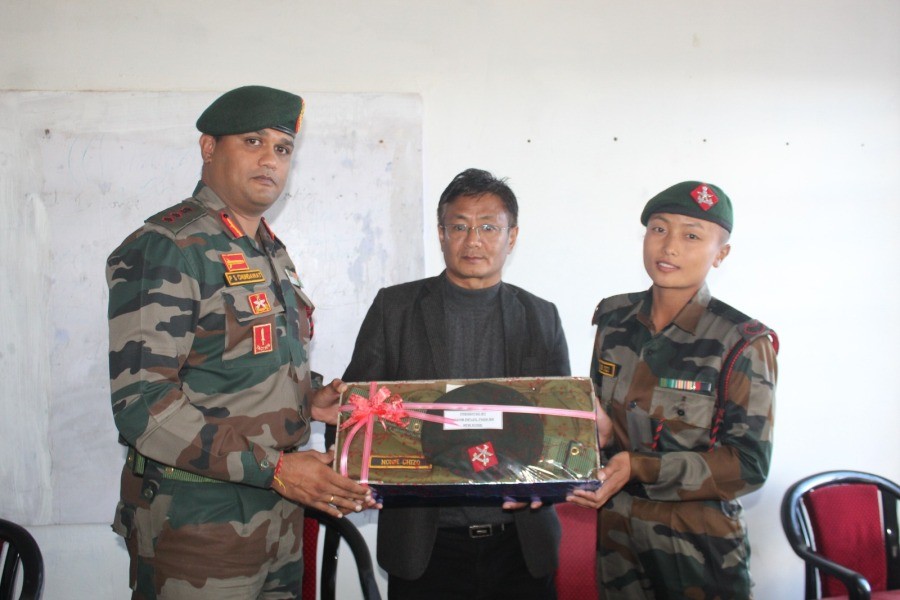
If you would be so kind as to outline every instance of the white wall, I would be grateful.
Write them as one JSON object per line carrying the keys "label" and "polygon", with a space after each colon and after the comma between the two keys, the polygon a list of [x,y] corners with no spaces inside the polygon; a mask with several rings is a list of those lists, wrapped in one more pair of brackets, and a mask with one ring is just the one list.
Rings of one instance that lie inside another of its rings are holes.
{"label": "white wall", "polygon": [[[422,95],[424,118],[424,237],[426,273],[436,273],[442,265],[433,227],[436,198],[451,177],[465,167],[478,166],[508,177],[521,202],[519,243],[505,278],[556,302],[561,309],[576,374],[587,374],[591,340],[590,315],[600,297],[649,285],[641,267],[639,211],[649,196],[679,179],[706,179],[723,186],[737,205],[732,255],[709,281],[715,295],[776,328],[782,339],[775,454],[769,483],[747,501],[758,599],[800,597],[801,564],[787,546],[777,516],[784,488],[805,474],[832,468],[861,468],[900,480],[900,394],[888,377],[898,360],[900,243],[893,227],[900,215],[900,3],[890,0],[703,1],[532,0],[323,2],[273,1],[260,6],[229,0],[135,2],[11,0],[0,5],[0,89],[220,91],[246,83],[262,83],[304,92],[402,92]],[[28,322],[47,317],[20,299],[38,296],[47,283],[30,275],[48,262],[40,215],[25,196],[0,209],[0,259],[6,279],[0,288],[0,312],[19,315],[20,325],[0,348],[0,374],[13,398],[28,398],[28,405],[4,402],[0,441],[6,461],[20,453],[42,453],[55,442],[40,436],[53,369],[44,340],[28,340]],[[33,523],[56,568],[47,583],[57,597],[94,597],[81,582],[96,564],[121,562],[123,553],[103,525],[88,526],[76,536],[48,521],[50,500],[42,497]],[[7,246],[8,231],[24,227],[36,233],[28,245]],[[83,564],[69,556],[91,535],[96,559]],[[333,351],[348,359],[352,339]],[[11,482],[26,497],[29,481]],[[27,341],[29,357],[15,353]],[[311,282],[327,273],[308,273]]]}

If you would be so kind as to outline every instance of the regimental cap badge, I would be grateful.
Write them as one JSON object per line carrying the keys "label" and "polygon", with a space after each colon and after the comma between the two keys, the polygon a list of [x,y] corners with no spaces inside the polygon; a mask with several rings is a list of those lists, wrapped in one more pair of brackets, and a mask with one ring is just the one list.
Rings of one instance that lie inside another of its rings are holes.
{"label": "regimental cap badge", "polygon": [[719,200],[715,192],[706,184],[701,184],[691,191],[690,195],[702,210],[707,211],[717,204]]}
{"label": "regimental cap badge", "polygon": [[480,472],[495,466],[499,463],[493,445],[490,441],[485,441],[484,443],[476,445],[467,449],[467,453],[471,462],[474,472]]}

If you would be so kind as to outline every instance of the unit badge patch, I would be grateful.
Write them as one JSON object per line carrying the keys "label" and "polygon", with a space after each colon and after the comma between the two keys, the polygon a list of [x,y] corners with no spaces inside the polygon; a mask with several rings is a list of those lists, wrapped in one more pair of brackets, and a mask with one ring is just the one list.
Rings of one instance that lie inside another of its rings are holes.
{"label": "unit badge patch", "polygon": [[224,253],[220,255],[227,272],[244,271],[249,270],[249,266],[243,253],[237,252],[239,253]]}
{"label": "unit badge patch", "polygon": [[248,298],[251,311],[255,314],[262,314],[271,311],[271,305],[270,305],[265,292],[259,292],[261,293],[251,294]]}
{"label": "unit badge patch", "polygon": [[272,323],[267,323],[253,326],[253,353],[258,354],[267,353],[273,351],[272,327]]}

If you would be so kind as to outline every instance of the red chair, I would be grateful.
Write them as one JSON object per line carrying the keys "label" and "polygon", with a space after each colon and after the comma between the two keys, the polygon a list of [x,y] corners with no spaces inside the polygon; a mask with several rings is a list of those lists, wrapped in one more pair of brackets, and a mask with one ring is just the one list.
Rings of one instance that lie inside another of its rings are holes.
{"label": "red chair", "polygon": [[555,577],[558,600],[581,600],[598,598],[595,563],[597,535],[597,511],[585,508],[565,502],[554,505],[562,527],[562,536],[559,551],[559,567]]}
{"label": "red chair", "polygon": [[[338,553],[341,540],[347,543],[355,559],[364,600],[382,600],[377,584],[370,552],[364,538],[354,524],[347,518],[338,519],[315,509],[305,508],[303,551],[304,569],[302,583],[302,600],[335,600]],[[317,597],[316,593],[317,549],[320,526],[325,532],[321,565],[321,595]]]}
{"label": "red chair", "polygon": [[900,487],[891,481],[876,475],[853,471],[831,471],[804,478],[791,486],[786,492],[781,505],[781,521],[786,535],[795,553],[805,561],[805,599],[810,600],[820,598],[846,598],[857,600],[900,598],[900,545],[898,541],[898,503],[900,499]]}

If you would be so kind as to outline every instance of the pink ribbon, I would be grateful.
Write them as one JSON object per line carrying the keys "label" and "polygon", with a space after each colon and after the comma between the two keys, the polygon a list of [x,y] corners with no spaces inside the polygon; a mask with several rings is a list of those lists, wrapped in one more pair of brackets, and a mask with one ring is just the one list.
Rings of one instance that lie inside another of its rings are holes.
{"label": "pink ribbon", "polygon": [[385,420],[406,428],[404,420],[408,418],[408,414],[403,408],[402,399],[397,395],[392,395],[388,388],[383,387],[376,391],[377,383],[373,381],[370,385],[369,397],[365,397],[358,394],[351,394],[346,405],[341,407],[341,411],[352,411],[351,415],[346,422],[341,425],[340,429],[345,429],[361,421],[372,419],[378,419],[384,424]]}
{"label": "pink ribbon", "polygon": [[[341,425],[339,429],[345,429],[352,426],[345,439],[340,458],[340,473],[347,477],[350,444],[361,427],[366,426],[362,459],[360,470],[360,483],[367,483],[368,479],[374,423],[377,418],[386,429],[385,420],[406,428],[409,424],[404,420],[413,417],[421,420],[458,426],[455,420],[428,414],[419,410],[406,410],[400,395],[394,395],[385,387],[377,389],[377,382],[371,382],[368,399],[355,393],[351,395],[346,405],[339,407],[343,412],[353,411],[346,422]],[[509,413],[522,413],[586,419],[596,421],[596,412],[590,411],[515,405],[465,404],[431,403],[415,403],[416,408],[424,410],[494,411]]]}
{"label": "pink ribbon", "polygon": [[416,407],[428,410],[450,410],[473,411],[495,411],[509,413],[519,413],[589,419],[596,420],[596,414],[592,411],[583,411],[568,409],[549,408],[533,406],[511,405],[469,404],[427,403],[416,403]]}

